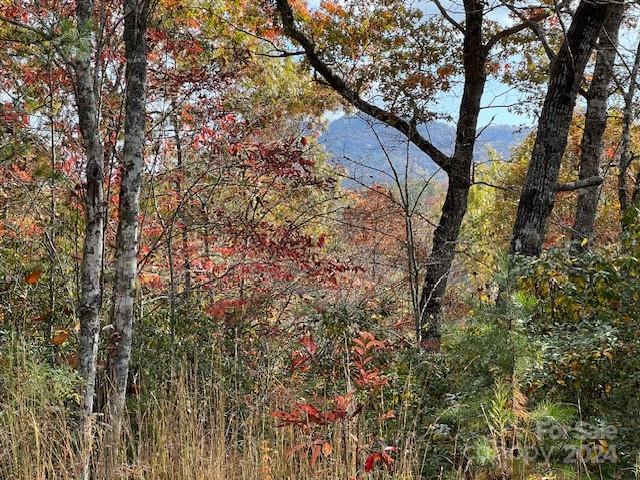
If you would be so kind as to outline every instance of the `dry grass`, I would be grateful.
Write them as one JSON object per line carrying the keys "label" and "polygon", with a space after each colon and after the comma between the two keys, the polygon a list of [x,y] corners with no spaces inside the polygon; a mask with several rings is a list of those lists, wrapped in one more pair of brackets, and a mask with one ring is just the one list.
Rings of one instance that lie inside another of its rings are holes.
{"label": "dry grass", "polygon": [[[110,439],[108,427],[97,417],[95,443],[91,450],[92,478],[98,480],[119,479],[208,480],[348,479],[365,477],[362,467],[366,451],[357,440],[358,419],[347,421],[327,427],[325,433],[331,440],[331,452],[325,451],[312,466],[310,453],[305,447],[291,453],[293,447],[313,439],[308,434],[290,427],[277,428],[272,413],[274,406],[259,407],[244,405],[236,411],[227,407],[224,392],[216,386],[198,384],[194,376],[182,372],[153,396],[148,396],[132,401],[124,436],[118,440]],[[79,478],[83,455],[78,446],[77,419],[68,416],[75,408],[47,387],[47,379],[33,379],[34,372],[18,361],[6,370],[14,373],[3,378],[0,401],[0,479],[46,480]],[[366,477],[412,479],[416,463],[409,447],[399,454],[392,472],[381,470]]]}

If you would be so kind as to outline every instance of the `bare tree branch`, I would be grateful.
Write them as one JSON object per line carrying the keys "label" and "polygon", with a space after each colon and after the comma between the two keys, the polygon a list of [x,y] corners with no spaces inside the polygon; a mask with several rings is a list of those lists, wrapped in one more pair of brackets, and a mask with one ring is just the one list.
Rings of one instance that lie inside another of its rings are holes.
{"label": "bare tree branch", "polygon": [[[485,47],[488,51],[501,41],[506,38],[527,29],[531,29],[540,39],[550,59],[552,59],[555,54],[549,46],[547,42],[539,22],[550,16],[550,12],[545,12],[535,15],[530,18],[526,17],[516,10],[514,8],[512,11],[521,18],[522,22],[513,26],[500,31],[492,36],[488,41]],[[511,9],[514,7],[510,6],[508,7]]]}
{"label": "bare tree branch", "polygon": [[558,184],[556,188],[556,192],[566,192],[573,191],[602,184],[603,180],[602,177],[596,176],[562,184]]}
{"label": "bare tree branch", "polygon": [[406,121],[397,115],[368,102],[360,97],[359,93],[350,87],[343,78],[336,74],[320,56],[317,51],[313,41],[296,27],[293,10],[287,0],[277,0],[277,6],[283,25],[284,29],[288,36],[300,44],[306,53],[309,63],[325,80],[335,90],[346,100],[364,113],[396,129],[404,135],[422,151],[428,155],[437,165],[447,171],[451,163],[451,158],[445,154],[418,132],[415,122]]}
{"label": "bare tree branch", "polygon": [[436,6],[445,19],[453,26],[461,32],[465,34],[465,28],[451,16],[447,10],[442,5],[439,0],[433,0],[433,2]]}

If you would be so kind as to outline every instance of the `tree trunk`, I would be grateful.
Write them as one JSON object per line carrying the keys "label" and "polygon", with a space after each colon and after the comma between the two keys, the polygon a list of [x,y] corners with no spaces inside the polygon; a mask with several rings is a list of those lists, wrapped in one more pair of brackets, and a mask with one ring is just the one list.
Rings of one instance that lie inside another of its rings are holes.
{"label": "tree trunk", "polygon": [[148,1],[124,0],[124,38],[126,54],[126,74],[125,127],[122,167],[122,177],[119,198],[119,224],[116,241],[116,256],[114,298],[112,321],[114,328],[111,343],[108,375],[109,395],[108,402],[109,414],[116,433],[124,407],[131,351],[133,327],[134,289],[137,272],[137,259],[139,230],[138,219],[140,208],[140,195],[144,158],[145,134],[147,50],[146,39],[146,30],[148,10]]}
{"label": "tree trunk", "polygon": [[75,84],[75,91],[80,130],[83,141],[86,158],[85,221],[86,221],[83,253],[81,263],[81,275],[79,305],[80,334],[79,339],[79,368],[82,379],[82,405],[84,442],[90,443],[91,435],[91,417],[94,405],[97,358],[100,324],[100,313],[102,302],[101,274],[102,266],[104,218],[103,165],[103,146],[99,134],[97,99],[98,94],[92,66],[92,57],[94,53],[92,20],[93,0],[78,0],[76,14],[78,31],[83,47],[74,62]]}
{"label": "tree trunk", "polygon": [[288,0],[275,0],[285,33],[302,47],[310,64],[323,78],[327,84],[337,92],[349,103],[371,117],[397,130],[448,174],[449,180],[448,191],[439,223],[434,234],[432,251],[427,261],[425,278],[420,295],[420,310],[416,327],[418,343],[430,348],[439,348],[439,328],[442,300],[453,260],[460,230],[466,212],[469,189],[472,183],[471,172],[480,104],[486,80],[485,65],[487,57],[493,46],[507,38],[527,28],[539,28],[537,23],[549,15],[545,12],[534,16],[521,23],[495,33],[484,45],[482,32],[485,2],[481,0],[464,0],[465,24],[461,24],[441,9],[449,23],[464,34],[463,59],[465,70],[465,82],[456,135],[456,143],[453,156],[447,156],[419,132],[414,119],[404,119],[365,100],[323,60],[312,39],[296,26],[294,12]]}
{"label": "tree trunk", "polygon": [[488,50],[483,44],[482,30],[483,22],[483,2],[479,0],[465,0],[466,23],[463,51],[463,59],[465,70],[464,90],[460,106],[456,135],[456,143],[450,167],[446,169],[449,179],[449,184],[439,223],[434,233],[432,250],[426,264],[426,271],[420,299],[420,321],[418,327],[418,341],[428,348],[437,349],[439,345],[442,298],[445,291],[462,223],[467,210],[468,196],[472,180],[471,173],[480,105],[486,79],[485,66]]}
{"label": "tree trunk", "polygon": [[566,147],[568,134],[577,93],[585,68],[605,20],[610,4],[606,2],[595,2],[581,0],[561,48],[551,65],[549,84],[539,123],[531,160],[520,197],[511,243],[510,254],[520,254],[530,256],[538,256],[542,251],[547,223],[553,207],[558,177],[563,155]]}
{"label": "tree trunk", "polygon": [[[588,94],[588,101],[581,147],[579,180],[599,176],[600,164],[603,148],[603,137],[607,122],[607,104],[618,42],[618,35],[625,6],[621,3],[614,3],[610,8],[608,15],[600,36],[596,63]],[[579,190],[572,236],[574,241],[581,242],[592,238],[597,209],[600,187],[596,185]]]}
{"label": "tree trunk", "polygon": [[189,236],[188,219],[185,211],[186,207],[183,202],[183,181],[186,176],[186,172],[184,168],[182,140],[180,133],[180,123],[178,117],[177,108],[175,102],[172,102],[172,107],[173,113],[171,116],[171,121],[174,132],[174,137],[176,149],[177,169],[180,174],[175,182],[175,186],[180,210],[179,215],[175,215],[175,220],[179,220],[182,240],[182,247],[184,259],[183,264],[183,278],[184,286],[183,297],[184,303],[188,303],[190,297],[191,287],[191,271],[192,269],[188,250]]}
{"label": "tree trunk", "polygon": [[[621,215],[622,230],[625,230],[628,224],[627,216],[629,208],[629,204],[627,190],[627,174],[633,160],[633,155],[631,151],[631,128],[634,118],[634,105],[633,101],[636,89],[638,75],[640,68],[640,44],[639,42],[634,63],[631,72],[628,90],[624,95],[623,128],[622,132],[618,182],[618,193]],[[638,193],[633,195],[637,197]]]}

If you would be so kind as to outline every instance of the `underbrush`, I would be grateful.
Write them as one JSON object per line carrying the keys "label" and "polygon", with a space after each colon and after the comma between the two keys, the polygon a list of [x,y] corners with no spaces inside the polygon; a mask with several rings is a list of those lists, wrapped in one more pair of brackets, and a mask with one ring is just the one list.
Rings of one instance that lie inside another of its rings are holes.
{"label": "underbrush", "polygon": [[[242,409],[231,409],[228,394],[215,385],[192,373],[191,367],[184,366],[159,388],[150,393],[130,398],[127,428],[120,439],[111,438],[109,428],[98,414],[95,419],[95,442],[91,451],[92,479],[208,479],[322,479],[355,478],[372,450],[357,440],[365,427],[357,415],[327,424],[300,428],[279,420],[274,413],[290,407],[277,403],[277,397],[254,407],[246,403]],[[52,368],[39,362],[23,348],[11,355],[3,354],[2,379],[0,399],[0,479],[79,479],[84,452],[78,446],[78,420],[73,413],[77,407],[73,389],[60,391],[60,384],[72,386],[76,375],[69,369]],[[406,448],[401,455],[395,455],[393,469],[375,468],[371,478],[414,478],[416,459],[411,456],[411,448]]]}
{"label": "underbrush", "polygon": [[411,344],[411,329],[396,314],[341,306],[305,314],[296,330],[274,329],[199,334],[208,340],[206,351],[184,341],[177,355],[152,317],[143,320],[135,368],[140,377],[130,390],[126,427],[116,439],[102,416],[95,414],[95,444],[83,452],[78,443],[77,372],[57,359],[55,351],[6,332],[0,341],[0,479],[78,479],[86,455],[90,455],[92,479],[245,479],[249,480],[320,479],[516,479],[521,480],[628,479],[638,478],[638,404],[640,272],[635,255],[597,252],[576,257],[569,251],[555,250],[532,263],[515,266],[503,280],[498,301],[468,299],[468,316],[444,329],[440,352],[417,351]]}

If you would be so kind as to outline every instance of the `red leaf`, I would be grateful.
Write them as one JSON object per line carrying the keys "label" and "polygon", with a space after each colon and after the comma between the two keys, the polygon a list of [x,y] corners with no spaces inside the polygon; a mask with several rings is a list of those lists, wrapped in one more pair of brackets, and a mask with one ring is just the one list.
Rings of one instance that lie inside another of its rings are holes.
{"label": "red leaf", "polygon": [[304,412],[310,417],[317,418],[319,417],[320,413],[315,407],[309,404],[299,404],[299,409]]}
{"label": "red leaf", "polygon": [[309,370],[309,367],[304,365],[309,359],[309,355],[305,352],[295,351],[291,353],[291,370],[294,371],[299,367],[301,371],[305,371]]}
{"label": "red leaf", "polygon": [[309,446],[305,443],[300,443],[290,448],[287,452],[288,455],[293,456],[295,453],[304,448],[306,448]]}
{"label": "red leaf", "polygon": [[302,338],[299,341],[307,350],[312,356],[317,350],[318,345],[314,342],[311,336],[306,336]]}
{"label": "red leaf", "polygon": [[377,452],[368,456],[365,462],[365,472],[371,472],[376,462],[381,461],[382,457],[381,453]]}
{"label": "red leaf", "polygon": [[389,454],[383,452],[381,455],[381,458],[383,462],[386,466],[391,466],[389,465],[393,464],[394,460]]}
{"label": "red leaf", "polygon": [[353,400],[353,392],[349,392],[345,395],[339,395],[334,398],[334,403],[336,410],[341,412],[345,412]]}
{"label": "red leaf", "polygon": [[318,444],[312,448],[311,462],[310,462],[313,467],[316,463],[318,458],[322,450],[322,445]]}

